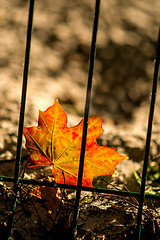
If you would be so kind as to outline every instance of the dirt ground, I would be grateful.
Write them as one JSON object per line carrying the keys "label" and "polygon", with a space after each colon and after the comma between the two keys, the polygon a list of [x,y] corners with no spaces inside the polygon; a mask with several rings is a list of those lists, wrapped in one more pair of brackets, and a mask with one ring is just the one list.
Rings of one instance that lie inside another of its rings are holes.
{"label": "dirt ground", "polygon": [[[118,0],[112,1],[102,0],[97,43],[97,50],[94,74],[90,115],[103,115],[103,126],[105,133],[97,140],[100,144],[114,147],[119,153],[129,156],[129,160],[125,160],[117,166],[112,188],[128,189],[132,191],[139,191],[139,186],[135,177],[135,172],[141,173],[145,143],[153,74],[156,45],[159,24],[160,6],[160,0],[149,1],[145,0]],[[38,113],[39,109],[44,110],[53,104],[57,97],[69,118],[70,126],[75,125],[83,117],[89,60],[91,38],[93,22],[94,0],[74,0],[63,1],[48,0],[44,1],[40,0],[35,2],[34,20],[31,49],[31,54],[25,118],[25,126],[37,125]],[[28,10],[28,0],[1,0],[0,17],[0,154],[0,176],[14,176],[14,159],[16,155],[17,134],[23,72]],[[137,203],[131,207],[127,207],[131,200],[112,196],[88,193],[86,198],[83,194],[81,199],[93,199],[92,203],[88,204],[84,200],[81,206],[80,216],[78,224],[78,239],[135,239],[134,233],[136,222]],[[27,199],[23,199],[23,203],[17,207],[16,226],[12,232],[12,239],[43,239],[44,235],[49,237],[44,239],[52,239],[51,233],[56,232],[59,240],[59,232],[65,229],[66,223],[61,224],[58,232],[58,225],[53,229],[54,218],[47,213],[43,214],[44,209],[39,201],[34,199],[36,203],[36,208],[40,209],[40,220],[36,214],[32,203],[27,203]],[[158,87],[151,146],[150,178],[155,174],[159,174],[160,158],[159,160],[160,140],[159,135],[160,129],[159,110],[160,104],[159,85]],[[157,202],[152,201],[145,206],[148,212],[143,217],[143,239],[160,239],[159,221],[160,207]],[[153,179],[149,179],[148,186],[150,192],[155,193],[152,184],[158,188],[160,179],[160,178]],[[4,215],[8,208],[3,203],[0,212],[0,232],[4,223]],[[28,172],[25,176],[38,178],[40,173]],[[20,227],[26,217],[26,213],[31,224]],[[0,198],[2,203],[3,198],[4,184],[1,182],[1,193]],[[22,157],[28,154],[23,142]],[[74,196],[69,195],[70,197],[66,204],[74,200]],[[48,220],[48,225],[44,227],[43,232],[41,226]],[[25,207],[20,221],[19,213]],[[66,215],[67,222],[70,217],[70,210]],[[156,172],[151,172],[155,166]],[[8,202],[11,195],[7,195]],[[120,216],[118,219],[111,216]],[[40,175],[45,175],[43,170]],[[63,211],[67,208],[64,204]],[[100,219],[99,225],[96,223]]]}

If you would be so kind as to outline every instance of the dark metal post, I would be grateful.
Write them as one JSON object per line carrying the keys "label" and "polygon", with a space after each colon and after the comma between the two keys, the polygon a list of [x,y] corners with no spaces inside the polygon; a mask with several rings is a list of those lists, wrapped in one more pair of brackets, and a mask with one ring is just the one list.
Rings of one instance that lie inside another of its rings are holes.
{"label": "dark metal post", "polygon": [[6,239],[9,239],[10,234],[13,220],[14,215],[16,207],[17,196],[19,180],[19,175],[21,160],[22,137],[23,133],[23,125],[24,121],[25,105],[26,100],[27,84],[28,77],[29,61],[30,55],[31,37],[33,20],[34,4],[34,0],[30,0],[29,13],[28,20],[27,39],[26,43],[25,60],[24,66],[23,81],[22,91],[21,104],[19,122],[18,136],[17,145],[17,151],[15,165],[14,184],[13,191],[15,194],[13,197],[13,199],[11,211],[10,216],[8,222],[7,231],[7,235]]}
{"label": "dark metal post", "polygon": [[80,160],[78,178],[77,189],[76,196],[75,209],[74,207],[73,225],[72,225],[74,232],[75,235],[76,233],[77,223],[78,217],[79,205],[80,197],[82,186],[83,171],[85,152],[85,148],[87,135],[88,119],[89,115],[89,111],[91,96],[92,79],[93,77],[94,65],[96,49],[96,45],[97,33],[99,16],[100,4],[100,0],[96,0],[95,11],[94,21],[93,30],[91,47],[90,62],[88,78],[88,84],[87,89],[85,106],[84,119],[83,131],[81,149]]}
{"label": "dark metal post", "polygon": [[160,28],[159,31],[158,40],[156,58],[154,72],[153,80],[152,93],[151,99],[150,110],[149,116],[147,133],[145,151],[144,162],[143,169],[141,185],[140,196],[138,213],[137,218],[137,235],[138,235],[137,239],[140,240],[141,236],[141,223],[143,208],[144,199],[145,195],[145,187],[147,174],[147,170],[149,157],[150,145],[152,129],[153,120],[155,103],[156,97],[157,85],[159,68],[160,60]]}

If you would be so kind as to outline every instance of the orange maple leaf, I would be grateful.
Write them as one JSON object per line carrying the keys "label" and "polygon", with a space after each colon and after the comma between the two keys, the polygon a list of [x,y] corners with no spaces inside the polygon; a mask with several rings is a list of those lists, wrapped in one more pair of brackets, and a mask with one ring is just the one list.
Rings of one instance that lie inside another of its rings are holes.
{"label": "orange maple leaf", "polygon": [[[26,140],[26,146],[30,152],[30,159],[31,163],[35,166],[47,166],[52,165],[52,172],[56,182],[61,183],[76,185],[77,184],[78,172],[80,156],[82,136],[83,124],[83,118],[79,123],[79,124],[73,127],[67,127],[67,116],[57,100],[56,100],[54,105],[50,107],[45,111],[39,111],[38,127],[24,127],[24,133]],[[92,181],[94,177],[102,175],[110,175],[114,173],[115,167],[119,163],[128,157],[121,155],[113,148],[97,145],[96,140],[104,131],[102,127],[102,118],[99,116],[93,116],[89,117],[87,135],[85,156],[84,163],[83,177],[82,186],[92,186]]]}

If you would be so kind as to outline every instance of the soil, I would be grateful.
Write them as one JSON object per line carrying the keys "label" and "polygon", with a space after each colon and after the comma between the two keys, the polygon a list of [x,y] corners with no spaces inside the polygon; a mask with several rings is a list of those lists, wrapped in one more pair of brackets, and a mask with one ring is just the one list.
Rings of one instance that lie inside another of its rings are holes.
{"label": "soil", "polygon": [[[97,44],[97,50],[94,74],[90,115],[102,115],[104,132],[98,139],[98,143],[116,148],[119,153],[126,155],[130,158],[122,162],[116,167],[116,174],[113,178],[113,182],[108,187],[114,189],[127,189],[131,191],[139,191],[139,185],[135,173],[141,175],[146,137],[147,125],[151,92],[158,27],[158,21],[160,5],[160,1],[132,0],[101,1],[101,8]],[[26,108],[24,126],[37,125],[38,110],[44,110],[53,104],[57,97],[69,118],[69,125],[74,126],[83,117],[87,79],[93,18],[94,0],[89,0],[47,1],[35,1],[34,24],[33,28]],[[0,19],[0,123],[0,176],[14,176],[14,161],[16,154],[16,149],[22,82],[28,11],[28,0],[17,0],[11,1],[1,0]],[[111,195],[83,192],[82,201],[78,223],[77,239],[135,239],[137,203],[134,199],[116,197]],[[22,185],[19,190],[22,194],[19,198],[14,221],[14,225],[11,235],[11,239],[57,239],[65,239],[72,218],[75,195],[67,191],[63,206],[61,206],[58,217],[49,214],[44,202],[35,198],[29,194],[30,187]],[[160,160],[159,156],[160,144],[159,134],[160,130],[159,113],[160,101],[159,88],[156,97],[156,104],[150,154],[150,172],[147,185],[150,192],[159,194],[160,190],[153,190],[160,188],[160,178],[159,174]],[[152,200],[145,203],[142,226],[142,239],[160,239],[160,207],[158,202]],[[3,238],[12,194],[10,190],[11,184],[1,182],[0,209],[0,238]],[[36,172],[32,170],[25,173],[26,178],[38,178],[44,176],[50,176],[50,169],[42,169]],[[25,147],[25,141],[23,141],[22,154],[22,170],[26,162],[25,157],[28,153]]]}

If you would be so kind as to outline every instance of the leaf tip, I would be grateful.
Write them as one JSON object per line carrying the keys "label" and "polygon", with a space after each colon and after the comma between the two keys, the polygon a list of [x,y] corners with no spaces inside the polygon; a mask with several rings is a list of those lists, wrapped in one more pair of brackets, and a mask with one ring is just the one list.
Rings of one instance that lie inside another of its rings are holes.
{"label": "leaf tip", "polygon": [[59,100],[56,98],[55,100],[55,104],[59,104]]}

